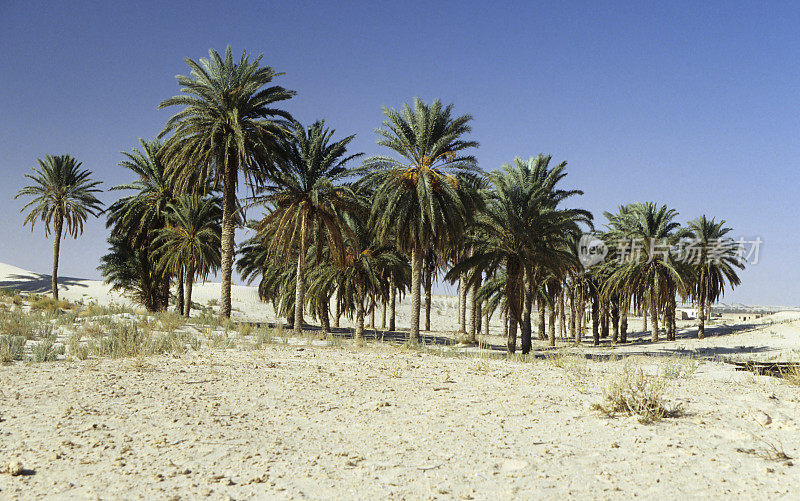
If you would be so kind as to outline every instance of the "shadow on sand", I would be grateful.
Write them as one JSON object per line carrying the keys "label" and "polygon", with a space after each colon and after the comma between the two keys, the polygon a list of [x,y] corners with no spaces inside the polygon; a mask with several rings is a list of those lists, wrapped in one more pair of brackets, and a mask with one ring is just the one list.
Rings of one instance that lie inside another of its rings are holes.
{"label": "shadow on sand", "polygon": [[[52,292],[51,285],[52,279],[51,275],[39,274],[33,274],[29,275],[7,275],[4,280],[0,280],[0,288],[14,289],[26,293],[48,293]],[[87,287],[84,279],[69,277],[58,277],[59,289],[66,287]]]}

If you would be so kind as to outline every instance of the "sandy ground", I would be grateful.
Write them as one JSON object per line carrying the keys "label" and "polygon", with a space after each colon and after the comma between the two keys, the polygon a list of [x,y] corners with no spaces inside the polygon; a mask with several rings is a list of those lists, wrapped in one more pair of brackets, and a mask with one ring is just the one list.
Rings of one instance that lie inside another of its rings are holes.
{"label": "sandy ground", "polygon": [[[190,499],[207,496],[213,499],[360,499],[667,498],[794,499],[800,480],[800,414],[800,388],[777,378],[736,371],[719,358],[800,359],[800,314],[785,311],[746,324],[725,318],[711,326],[707,340],[695,340],[690,321],[684,321],[676,342],[646,343],[644,334],[631,334],[633,342],[625,346],[575,347],[561,340],[556,355],[537,341],[529,361],[494,359],[492,349],[446,346],[456,328],[456,299],[436,296],[433,303],[433,331],[425,337],[432,347],[419,351],[377,340],[360,347],[345,339],[330,346],[308,340],[280,341],[253,351],[202,348],[199,352],[143,359],[67,361],[0,365],[0,465],[19,460],[25,469],[23,476],[0,475],[0,499]],[[591,407],[604,401],[604,391],[625,366],[639,368],[666,384],[665,399],[682,409],[683,416],[643,425],[634,417],[607,417]],[[124,299],[99,282],[71,279],[64,292],[66,299],[122,303]],[[235,288],[235,314],[240,320],[273,321],[272,307],[259,303],[253,288]],[[44,276],[1,265],[0,285],[49,279]],[[219,284],[203,284],[194,299],[201,304],[218,296]],[[484,343],[502,346],[499,323]],[[408,301],[401,304],[399,326],[407,325]],[[774,458],[781,451],[795,460]],[[632,319],[631,328],[640,329],[639,319]]]}
{"label": "sandy ground", "polygon": [[451,358],[384,347],[321,348],[272,345],[257,352],[207,351],[180,358],[152,358],[144,366],[133,361],[90,361],[6,366],[0,370],[1,455],[5,461],[19,459],[31,475],[0,475],[0,496],[7,498],[111,499],[225,498],[395,499],[630,498],[793,498],[800,480],[800,466],[761,458],[777,447],[792,457],[800,457],[800,390],[774,378],[733,372],[729,366],[707,362],[691,374],[670,380],[669,401],[681,404],[687,415],[647,425],[629,417],[606,418],[590,408],[602,399],[602,389],[624,362],[588,362],[586,366],[556,367],[546,360],[529,363]]}

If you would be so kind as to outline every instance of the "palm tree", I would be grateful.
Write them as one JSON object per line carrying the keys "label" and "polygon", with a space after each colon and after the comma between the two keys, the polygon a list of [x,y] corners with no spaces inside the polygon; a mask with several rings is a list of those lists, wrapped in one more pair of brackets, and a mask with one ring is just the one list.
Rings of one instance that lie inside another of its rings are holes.
{"label": "palm tree", "polygon": [[406,103],[401,110],[383,108],[383,127],[376,130],[380,137],[378,144],[396,152],[403,160],[382,156],[371,158],[367,163],[374,171],[365,178],[366,183],[375,187],[370,225],[376,228],[380,240],[391,239],[400,251],[410,255],[412,272],[412,303],[410,340],[415,341],[419,335],[423,257],[431,250],[444,250],[451,241],[458,241],[477,204],[474,192],[478,184],[477,165],[475,158],[462,152],[478,146],[478,142],[461,139],[472,130],[468,124],[473,118],[469,115],[452,117],[452,104],[444,108],[438,99],[428,106],[420,98],[415,98],[413,108]]}
{"label": "palm tree", "polygon": [[172,133],[165,145],[170,169],[176,176],[181,188],[192,188],[196,191],[205,191],[206,181],[212,181],[214,189],[222,189],[223,205],[221,251],[222,260],[221,315],[229,318],[231,313],[231,278],[234,254],[238,180],[241,173],[248,183],[256,183],[264,169],[268,169],[275,144],[285,134],[281,119],[290,120],[290,116],[287,112],[274,108],[274,103],[290,99],[295,93],[278,86],[265,87],[278,75],[272,67],[260,67],[261,55],[251,61],[245,51],[236,63],[229,45],[223,58],[214,49],[210,50],[208,59],[202,58],[197,62],[187,58],[186,62],[191,69],[190,76],[176,76],[184,94],[163,101],[158,107],[180,106],[185,107],[170,118],[159,137]]}
{"label": "palm tree", "polygon": [[194,281],[197,276],[205,277],[220,266],[221,213],[219,198],[202,198],[196,195],[185,195],[178,198],[177,202],[169,206],[171,213],[170,224],[160,230],[154,242],[159,248],[161,266],[179,273],[185,269],[185,305],[182,310],[187,319],[190,315],[192,292]]}
{"label": "palm tree", "polygon": [[75,238],[83,232],[83,225],[89,215],[96,216],[102,211],[102,204],[93,194],[103,191],[96,187],[102,182],[90,180],[90,170],[80,170],[81,163],[69,155],[54,156],[48,155],[44,160],[38,159],[39,168],[33,168],[34,174],[24,175],[34,183],[25,187],[18,192],[15,199],[22,195],[35,197],[23,207],[21,213],[30,208],[22,226],[30,223],[32,232],[36,221],[41,220],[45,226],[45,236],[49,236],[51,224],[53,225],[54,239],[52,279],[52,293],[54,299],[58,300],[58,268],[61,239],[65,221],[68,234]]}
{"label": "palm tree", "polygon": [[333,131],[325,127],[324,121],[317,121],[307,129],[297,122],[293,124],[291,140],[284,143],[277,161],[278,169],[263,174],[265,183],[257,200],[274,208],[260,223],[256,230],[263,233],[270,228],[270,239],[268,245],[272,253],[287,260],[296,259],[296,287],[294,331],[298,334],[302,333],[305,286],[305,260],[310,236],[314,238],[321,254],[324,239],[334,262],[341,262],[343,257],[346,226],[342,224],[342,213],[355,206],[355,195],[349,186],[341,183],[354,172],[346,167],[347,163],[361,154],[347,155],[347,145],[356,136],[350,136],[338,141],[332,141]]}
{"label": "palm tree", "polygon": [[623,261],[607,280],[607,287],[622,290],[631,291],[637,301],[647,298],[650,310],[652,341],[658,341],[658,310],[678,288],[685,288],[689,279],[686,268],[677,257],[674,251],[681,239],[688,235],[687,230],[680,228],[680,224],[674,220],[679,213],[665,205],[659,207],[652,202],[632,204],[622,208],[617,215],[608,215],[610,220],[611,234],[621,242],[628,242],[629,247],[617,250],[622,256]]}
{"label": "palm tree", "polygon": [[[132,292],[135,299],[150,311],[158,311],[166,308],[169,296],[170,273],[162,267],[152,257],[157,249],[153,243],[158,231],[167,226],[170,213],[169,205],[176,201],[177,191],[174,181],[168,175],[164,160],[164,149],[159,140],[147,141],[140,139],[141,148],[122,153],[125,158],[119,165],[133,172],[138,178],[133,182],[111,188],[111,190],[133,190],[134,194],[122,197],[107,209],[107,228],[111,228],[110,246],[108,258],[100,268],[109,283],[118,288]],[[179,312],[183,309],[182,292],[182,272],[179,276]],[[122,274],[118,273],[121,269],[129,270]],[[132,260],[123,266],[124,259]]]}
{"label": "palm tree", "polygon": [[698,312],[698,338],[705,338],[704,327],[707,306],[716,301],[723,295],[726,281],[733,288],[741,283],[735,268],[744,269],[744,265],[737,254],[736,244],[729,238],[725,237],[732,229],[724,226],[726,221],[715,222],[714,218],[710,220],[704,215],[689,222],[688,227],[692,233],[692,238],[683,252],[691,253],[684,260],[694,268],[695,279],[693,292],[697,302]]}
{"label": "palm tree", "polygon": [[[590,222],[591,214],[584,210],[558,208],[559,204],[567,198],[582,193],[576,190],[557,190],[556,185],[566,175],[564,162],[553,168],[548,168],[550,157],[532,158],[527,161],[517,158],[513,164],[504,164],[501,170],[487,175],[494,190],[488,191],[486,207],[476,215],[474,231],[469,234],[465,244],[473,249],[472,255],[455,265],[445,278],[453,281],[462,271],[471,270],[476,274],[486,272],[488,276],[504,276],[505,309],[509,320],[507,347],[512,354],[515,350],[517,326],[522,324],[526,290],[538,290],[538,281],[546,277],[547,273],[562,273],[577,261],[566,245],[567,239],[580,233],[579,224]],[[523,341],[523,352],[529,352],[531,343],[529,329]],[[497,285],[495,280],[489,279],[485,287],[489,290]]]}

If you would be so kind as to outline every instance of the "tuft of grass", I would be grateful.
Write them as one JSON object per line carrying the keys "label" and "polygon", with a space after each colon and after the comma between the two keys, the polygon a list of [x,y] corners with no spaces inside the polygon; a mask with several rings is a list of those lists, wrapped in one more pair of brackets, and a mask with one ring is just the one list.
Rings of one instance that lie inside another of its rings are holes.
{"label": "tuft of grass", "polygon": [[211,334],[210,339],[210,343],[213,348],[224,349],[229,349],[234,348],[236,344],[234,339],[232,339],[228,336],[227,332],[220,332]]}
{"label": "tuft of grass", "polygon": [[37,331],[43,320],[40,316],[23,312],[18,310],[0,312],[0,334],[15,336],[21,336],[28,340],[32,339],[37,336]]}
{"label": "tuft of grass", "polygon": [[31,360],[36,363],[53,361],[57,360],[59,355],[63,355],[65,351],[65,347],[62,344],[56,345],[50,340],[44,340],[33,346],[31,352]]}
{"label": "tuft of grass", "polygon": [[22,360],[24,351],[24,347],[27,341],[27,339],[21,336],[9,335],[0,335],[0,363],[9,363],[16,360]]}
{"label": "tuft of grass", "polygon": [[800,386],[800,364],[793,364],[786,369],[781,371],[781,377],[790,384],[796,386]]}
{"label": "tuft of grass", "polygon": [[75,332],[69,336],[67,343],[68,352],[70,357],[80,360],[86,360],[89,356],[89,348],[87,344],[81,342],[83,335],[79,332]]}
{"label": "tuft of grass", "polygon": [[40,296],[31,301],[30,305],[31,311],[45,311],[55,313],[59,313],[63,310],[67,310],[72,308],[72,306],[67,300],[55,300],[54,298],[46,296]]}
{"label": "tuft of grass", "polygon": [[699,362],[688,358],[673,358],[666,361],[660,368],[659,372],[661,376],[667,379],[687,379],[692,377],[699,366]]}
{"label": "tuft of grass", "polygon": [[154,315],[154,319],[158,321],[161,330],[168,333],[173,332],[184,326],[186,322],[186,318],[174,312],[161,312]]}
{"label": "tuft of grass", "polygon": [[622,369],[611,381],[604,393],[604,403],[594,404],[592,408],[610,417],[620,414],[637,416],[639,421],[646,424],[665,418],[678,417],[683,414],[680,405],[670,405],[664,398],[666,387],[665,379],[661,377],[648,376],[640,369],[634,369],[627,363]]}
{"label": "tuft of grass", "polygon": [[749,449],[737,448],[737,452],[745,453],[754,455],[768,461],[774,461],[779,462],[788,461],[792,459],[785,451],[781,442],[779,441],[774,442],[760,437],[754,436],[754,438],[760,445],[756,448]]}

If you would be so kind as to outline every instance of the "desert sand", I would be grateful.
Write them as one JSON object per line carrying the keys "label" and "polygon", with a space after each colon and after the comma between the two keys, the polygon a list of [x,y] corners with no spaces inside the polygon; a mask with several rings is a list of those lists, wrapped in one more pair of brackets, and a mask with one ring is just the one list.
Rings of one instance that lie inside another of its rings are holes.
{"label": "desert sand", "polygon": [[[536,341],[532,357],[505,359],[501,351],[449,344],[456,329],[456,298],[434,297],[430,346],[412,349],[398,342],[371,340],[361,345],[343,337],[332,340],[278,338],[256,349],[201,347],[198,351],[138,359],[59,360],[45,363],[17,362],[0,367],[0,462],[22,464],[23,475],[0,474],[0,499],[192,499],[205,496],[215,499],[384,499],[678,498],[796,499],[800,473],[800,388],[782,379],[737,371],[723,359],[800,360],[800,313],[782,312],[746,323],[723,317],[710,327],[708,339],[693,339],[691,321],[679,321],[678,341],[652,344],[634,332],[628,345],[576,346],[562,339],[555,351]],[[624,371],[641,371],[664,385],[664,398],[681,415],[645,424],[635,416],[605,414],[595,409],[610,385]],[[98,281],[67,279],[61,296],[74,301],[126,304],[126,299]],[[234,320],[274,322],[272,307],[259,302],[253,287],[234,287]],[[2,264],[0,284],[33,291],[44,276]],[[218,297],[219,284],[200,284],[193,299],[201,305]],[[483,344],[503,346],[499,322]],[[398,327],[408,326],[408,300],[401,302]],[[640,329],[640,319],[630,319],[631,330]]]}

